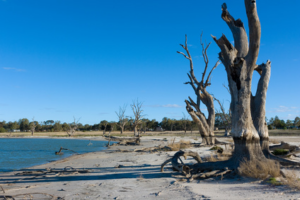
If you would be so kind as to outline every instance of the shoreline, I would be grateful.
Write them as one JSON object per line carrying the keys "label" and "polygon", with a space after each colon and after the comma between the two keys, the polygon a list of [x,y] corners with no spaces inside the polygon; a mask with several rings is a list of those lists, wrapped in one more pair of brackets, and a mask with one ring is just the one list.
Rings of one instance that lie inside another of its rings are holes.
{"label": "shoreline", "polygon": [[[6,195],[33,193],[37,192],[50,194],[67,200],[70,199],[229,199],[233,200],[238,199],[295,199],[299,198],[300,192],[292,190],[285,186],[273,186],[262,181],[248,178],[239,178],[219,180],[213,179],[187,181],[178,177],[179,173],[173,171],[170,165],[165,165],[165,172],[160,172],[160,165],[167,159],[175,153],[175,151],[147,152],[132,152],[134,151],[123,152],[117,150],[127,150],[140,149],[162,145],[174,141],[187,140],[198,143],[202,140],[194,137],[156,136],[146,136],[141,138],[141,145],[137,146],[112,146],[108,149],[102,151],[70,156],[61,160],[27,168],[26,172],[33,174],[26,174],[20,175],[14,172],[0,174],[0,184],[4,189]],[[61,170],[69,166],[79,170],[88,170],[87,173],[60,173],[40,174],[47,169]],[[185,149],[198,152],[200,156],[210,155],[209,147]],[[192,162],[192,159],[188,159],[183,162]]]}
{"label": "shoreline", "polygon": [[[36,160],[32,162],[30,162],[30,157],[28,158],[23,159],[20,157],[22,159],[22,163],[23,167],[21,166],[19,167],[14,164],[14,162],[11,162],[11,165],[5,165],[4,169],[0,171],[0,173],[4,173],[22,171],[29,169],[33,167],[39,166],[50,163],[54,163],[77,155],[82,155],[94,152],[99,152],[104,151],[108,148],[104,146],[106,141],[102,138],[92,138],[88,137],[84,138],[61,138],[59,137],[55,138],[51,137],[47,137],[41,136],[43,137],[10,137],[0,138],[0,140],[3,139],[16,139],[20,140],[24,139],[28,140],[33,139],[40,139],[44,140],[45,139],[58,140],[67,139],[87,141],[93,141],[102,142],[103,147],[99,146],[97,146],[98,150],[93,151],[89,152],[84,152],[80,153],[71,151],[64,152],[64,154],[62,155],[57,155],[54,157],[49,155],[49,153],[43,154],[43,156],[38,160]],[[30,150],[33,152],[37,152],[39,150]],[[60,149],[55,149],[56,150],[52,150],[54,155],[55,151]],[[34,155],[37,153],[34,153],[30,155]],[[49,148],[47,151],[49,152]]]}

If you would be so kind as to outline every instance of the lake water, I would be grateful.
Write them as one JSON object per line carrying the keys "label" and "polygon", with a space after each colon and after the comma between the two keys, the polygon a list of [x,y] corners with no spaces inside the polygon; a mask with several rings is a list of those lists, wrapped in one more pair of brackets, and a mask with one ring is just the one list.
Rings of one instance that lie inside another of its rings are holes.
{"label": "lake water", "polygon": [[[64,155],[55,155],[55,151],[59,151],[60,147],[72,150],[80,154],[85,153],[104,150],[107,143],[107,141],[103,141],[75,139],[54,139],[46,138],[48,139],[40,138],[0,138],[0,172],[16,170],[46,163],[52,161],[61,159],[70,156],[74,154],[74,152],[68,151],[63,150]],[[91,146],[90,141],[92,144]]]}

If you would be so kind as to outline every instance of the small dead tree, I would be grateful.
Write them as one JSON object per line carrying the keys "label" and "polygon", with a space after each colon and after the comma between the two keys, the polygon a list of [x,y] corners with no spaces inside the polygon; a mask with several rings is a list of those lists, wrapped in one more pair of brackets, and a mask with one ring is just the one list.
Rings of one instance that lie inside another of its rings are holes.
{"label": "small dead tree", "polygon": [[132,123],[134,131],[134,135],[137,136],[138,136],[139,132],[138,131],[139,126],[142,122],[143,117],[144,117],[142,108],[143,102],[139,102],[138,99],[135,101],[133,101],[131,105],[130,105],[132,109],[134,116],[133,122]]}
{"label": "small dead tree", "polygon": [[128,123],[128,119],[125,116],[125,114],[127,106],[128,105],[124,104],[123,107],[119,107],[119,111],[114,113],[118,114],[117,115],[119,119],[119,122],[116,124],[120,127],[121,131],[121,134],[123,134],[125,125]]}
{"label": "small dead tree", "polygon": [[187,115],[186,117],[185,113],[183,113],[183,117],[182,120],[183,124],[183,128],[186,135],[188,120],[189,122]]}
{"label": "small dead tree", "polygon": [[108,125],[108,121],[104,120],[100,122],[101,123],[99,124],[104,126],[103,132],[103,135],[105,135],[107,126]]}
{"label": "small dead tree", "polygon": [[[212,95],[205,89],[212,84],[210,82],[210,77],[213,70],[220,64],[218,60],[209,73],[205,81],[205,76],[207,71],[209,60],[207,54],[207,50],[211,43],[205,46],[202,41],[202,33],[200,39],[202,50],[202,55],[205,63],[205,67],[202,76],[201,81],[198,81],[194,74],[194,68],[192,58],[188,49],[187,40],[187,35],[185,38],[185,45],[180,44],[186,52],[186,54],[182,52],[177,51],[177,53],[182,54],[185,58],[189,60],[190,66],[190,72],[187,74],[190,80],[191,81],[184,83],[191,85],[197,97],[196,103],[193,101],[191,97],[189,97],[189,100],[185,100],[187,113],[189,113],[193,120],[197,125],[202,138],[203,143],[208,145],[212,145],[215,143],[214,130],[215,119],[214,100]],[[206,106],[208,113],[207,119],[204,114],[200,108],[200,101]]]}
{"label": "small dead tree", "polygon": [[214,98],[214,100],[218,102],[219,106],[220,106],[221,112],[219,112],[222,119],[222,123],[224,124],[225,128],[225,132],[224,136],[228,136],[230,135],[231,123],[231,114],[230,109],[228,115],[225,111],[223,104],[221,104],[221,103],[218,99]]}
{"label": "small dead tree", "polygon": [[31,124],[30,122],[29,126],[31,133],[32,137],[34,134],[36,126],[37,128],[37,124],[34,120],[34,119],[33,117]]}
{"label": "small dead tree", "polygon": [[78,127],[78,123],[80,119],[79,118],[76,122],[76,118],[74,116],[74,122],[70,124],[69,125],[69,130],[68,128],[67,133],[69,136],[70,137],[74,135]]}

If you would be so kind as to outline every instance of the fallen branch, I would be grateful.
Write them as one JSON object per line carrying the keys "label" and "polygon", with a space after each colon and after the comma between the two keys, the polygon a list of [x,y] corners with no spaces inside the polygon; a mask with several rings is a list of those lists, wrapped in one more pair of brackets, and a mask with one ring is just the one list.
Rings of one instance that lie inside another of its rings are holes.
{"label": "fallen branch", "polygon": [[55,155],[63,155],[63,154],[62,150],[66,150],[71,151],[77,154],[80,154],[76,152],[72,150],[71,150],[61,147],[59,148],[61,149],[57,152],[55,152]]}
{"label": "fallen branch", "polygon": [[140,138],[141,136],[130,138],[112,137],[114,136],[105,136],[105,139],[109,140],[109,142],[111,141],[115,141],[119,142],[120,145],[139,145],[140,143]]}

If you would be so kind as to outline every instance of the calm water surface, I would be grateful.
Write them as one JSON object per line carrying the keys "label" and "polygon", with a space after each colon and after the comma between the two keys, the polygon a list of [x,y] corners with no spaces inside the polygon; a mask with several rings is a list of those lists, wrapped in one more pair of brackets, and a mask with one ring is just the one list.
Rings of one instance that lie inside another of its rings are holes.
{"label": "calm water surface", "polygon": [[[48,162],[61,159],[69,156],[75,153],[74,152],[68,151],[63,151],[65,155],[55,155],[55,151],[59,151],[60,147],[66,148],[74,151],[81,154],[91,152],[104,150],[107,142],[103,141],[72,139],[57,139],[29,138],[0,138],[0,172],[15,170],[26,168],[31,166],[43,164]],[[91,141],[92,145],[88,145]]]}

